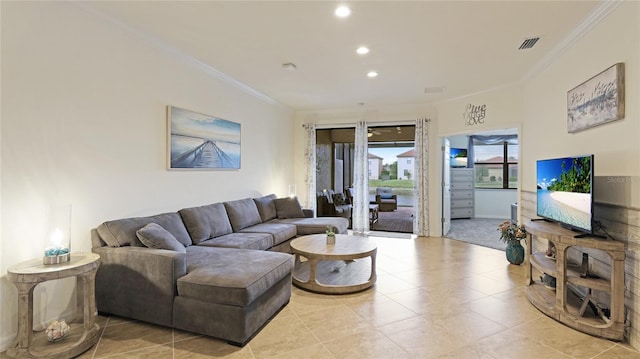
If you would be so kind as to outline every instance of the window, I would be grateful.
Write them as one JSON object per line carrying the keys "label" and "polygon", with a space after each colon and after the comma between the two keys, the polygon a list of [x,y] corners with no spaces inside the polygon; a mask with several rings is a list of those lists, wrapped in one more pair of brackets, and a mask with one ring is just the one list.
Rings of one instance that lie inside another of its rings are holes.
{"label": "window", "polygon": [[477,140],[473,139],[474,153],[475,183],[475,188],[512,189],[517,188],[518,176],[518,147],[517,140],[491,141]]}

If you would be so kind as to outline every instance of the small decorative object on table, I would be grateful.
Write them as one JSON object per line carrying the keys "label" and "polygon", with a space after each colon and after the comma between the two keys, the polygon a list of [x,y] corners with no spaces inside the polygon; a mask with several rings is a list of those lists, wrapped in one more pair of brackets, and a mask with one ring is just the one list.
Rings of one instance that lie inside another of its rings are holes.
{"label": "small decorative object on table", "polygon": [[511,264],[520,265],[524,260],[524,249],[520,243],[520,240],[526,240],[527,232],[524,226],[513,224],[509,221],[506,221],[499,225],[497,230],[501,232],[500,240],[506,242],[507,246],[505,250],[507,259]]}
{"label": "small decorative object on table", "polygon": [[46,335],[49,342],[56,342],[62,340],[66,335],[70,328],[68,324],[63,320],[59,320],[61,321],[56,320],[49,325],[46,330]]}
{"label": "small decorative object on table", "polygon": [[335,244],[335,239],[336,241],[335,234],[335,227],[331,225],[328,225],[326,230],[327,238],[327,244]]}

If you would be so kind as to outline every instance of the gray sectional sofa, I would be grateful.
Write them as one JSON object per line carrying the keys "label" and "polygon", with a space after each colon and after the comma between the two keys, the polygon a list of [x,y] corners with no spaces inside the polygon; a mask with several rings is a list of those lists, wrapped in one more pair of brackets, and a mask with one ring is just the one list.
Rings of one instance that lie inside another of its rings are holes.
{"label": "gray sectional sofa", "polygon": [[96,275],[96,303],[99,312],[106,313],[185,330],[223,339],[234,345],[244,346],[289,300],[291,295],[291,273],[294,258],[288,253],[290,240],[299,235],[323,233],[328,225],[336,226],[338,233],[347,233],[348,220],[344,218],[323,217],[314,218],[310,211],[302,209],[295,198],[277,198],[273,195],[256,198],[250,198],[183,209],[176,212],[145,217],[127,218],[104,222],[92,231],[92,251],[101,256],[101,264]]}

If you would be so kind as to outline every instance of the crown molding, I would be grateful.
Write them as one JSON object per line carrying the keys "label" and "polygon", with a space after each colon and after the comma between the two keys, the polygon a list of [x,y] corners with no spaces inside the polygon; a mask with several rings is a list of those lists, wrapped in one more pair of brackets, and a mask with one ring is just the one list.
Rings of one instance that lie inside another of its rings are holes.
{"label": "crown molding", "polygon": [[74,1],[73,4],[84,11],[104,20],[109,24],[124,30],[134,35],[150,45],[162,51],[171,57],[196,69],[212,77],[222,81],[260,100],[269,104],[278,105],[287,108],[289,108],[265,94],[224,73],[188,54],[168,44],[156,37],[140,29],[125,23],[96,9],[87,3]]}
{"label": "crown molding", "polygon": [[560,42],[553,48],[525,74],[520,80],[521,83],[526,82],[541,72],[560,57],[566,51],[604,19],[624,2],[624,0],[601,0],[599,5],[587,15],[587,17]]}

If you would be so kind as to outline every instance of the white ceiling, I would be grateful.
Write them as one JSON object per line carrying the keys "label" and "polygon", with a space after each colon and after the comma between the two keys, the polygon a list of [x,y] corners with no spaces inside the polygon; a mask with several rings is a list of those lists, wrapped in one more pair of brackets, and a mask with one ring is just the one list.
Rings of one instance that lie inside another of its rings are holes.
{"label": "white ceiling", "polygon": [[[431,103],[517,83],[540,69],[601,17],[610,3],[595,1],[356,1],[348,3],[353,14],[344,20],[333,16],[336,1],[180,1],[158,2],[109,1],[81,3],[85,8],[106,16],[120,25],[184,58],[194,59],[216,70],[233,83],[237,82],[295,110],[314,110],[357,107],[359,102],[370,108],[389,105]],[[526,37],[542,37],[532,49],[519,51],[518,47]],[[372,51],[364,57],[354,52],[359,45],[367,45]],[[437,94],[425,93],[425,88],[445,86],[445,91]],[[298,67],[296,71],[284,70],[281,64],[292,62]],[[365,75],[370,70],[377,70],[380,75],[372,80]]]}

